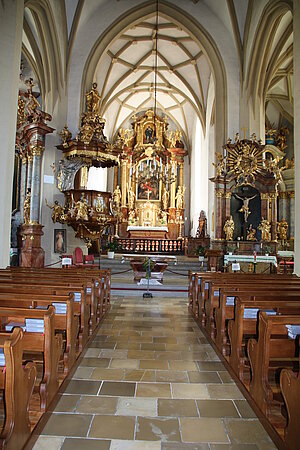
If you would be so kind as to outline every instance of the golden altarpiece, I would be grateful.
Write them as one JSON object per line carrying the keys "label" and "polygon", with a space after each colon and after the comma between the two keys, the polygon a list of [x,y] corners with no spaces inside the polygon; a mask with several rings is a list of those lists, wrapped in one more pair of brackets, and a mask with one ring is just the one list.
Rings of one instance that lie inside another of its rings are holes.
{"label": "golden altarpiece", "polygon": [[181,140],[181,135],[179,131],[169,131],[167,119],[154,114],[153,110],[149,110],[140,117],[134,116],[131,130],[119,129],[118,141],[123,141],[123,150],[120,160],[120,170],[115,169],[114,184],[115,191],[121,189],[121,204],[119,218],[118,235],[122,238],[130,237],[135,238],[177,239],[182,237],[184,220],[184,211],[185,207],[184,198],[185,187],[183,183],[184,158],[187,153]]}
{"label": "golden altarpiece", "polygon": [[241,139],[237,133],[233,143],[230,138],[222,149],[222,153],[216,153],[215,177],[210,180],[215,184],[215,238],[212,249],[221,251],[232,250],[249,253],[254,251],[261,252],[265,251],[276,252],[278,245],[278,241],[286,241],[288,224],[284,218],[278,222],[278,199],[283,178],[282,173],[286,168],[282,160],[283,156],[275,156],[267,157],[266,147],[253,134],[250,139]]}

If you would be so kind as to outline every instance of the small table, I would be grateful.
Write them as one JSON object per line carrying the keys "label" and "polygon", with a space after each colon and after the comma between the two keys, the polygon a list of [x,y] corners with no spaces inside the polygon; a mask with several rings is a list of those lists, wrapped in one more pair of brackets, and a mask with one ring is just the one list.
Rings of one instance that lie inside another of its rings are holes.
{"label": "small table", "polygon": [[132,269],[134,273],[134,280],[139,281],[143,278],[147,278],[147,271],[145,270],[144,263],[145,259],[148,258],[154,263],[154,265],[151,271],[151,278],[162,281],[164,272],[168,266],[170,262],[177,264],[177,256],[152,255],[148,254],[143,255],[129,254],[122,254],[122,261],[129,260]]}

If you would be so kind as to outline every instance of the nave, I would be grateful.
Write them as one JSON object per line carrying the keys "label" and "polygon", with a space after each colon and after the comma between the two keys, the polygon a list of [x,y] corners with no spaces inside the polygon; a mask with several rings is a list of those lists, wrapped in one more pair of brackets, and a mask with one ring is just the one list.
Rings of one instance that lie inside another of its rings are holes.
{"label": "nave", "polygon": [[100,326],[95,336],[77,363],[76,369],[69,381],[64,384],[52,413],[47,412],[39,427],[35,431],[26,449],[74,450],[78,449],[93,450],[197,450],[202,449],[270,450],[276,448],[238,388],[188,311],[187,299],[159,297],[147,300],[136,297],[113,297],[110,311]]}

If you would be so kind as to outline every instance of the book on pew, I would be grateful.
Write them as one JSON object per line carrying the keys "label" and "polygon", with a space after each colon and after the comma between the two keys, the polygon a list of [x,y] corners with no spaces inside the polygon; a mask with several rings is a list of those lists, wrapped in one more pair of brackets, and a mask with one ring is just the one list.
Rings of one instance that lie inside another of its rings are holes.
{"label": "book on pew", "polygon": [[0,366],[5,366],[5,360],[4,349],[2,348],[0,348]]}
{"label": "book on pew", "polygon": [[75,292],[74,295],[74,301],[76,302],[80,302],[81,300],[81,292]]}
{"label": "book on pew", "polygon": [[25,321],[26,329],[27,332],[35,332],[44,333],[44,320],[42,319],[27,319],[26,317]]}
{"label": "book on pew", "polygon": [[26,331],[26,327],[25,327],[24,323],[16,322],[10,322],[5,325],[5,330],[10,332],[11,331],[12,331],[14,327],[18,327],[22,328],[23,331]]}
{"label": "book on pew", "polygon": [[230,297],[228,296],[226,299],[226,306],[234,306],[234,302],[235,298],[234,296]]}
{"label": "book on pew", "polygon": [[58,314],[64,314],[64,316],[67,312],[67,303],[63,303],[53,302],[52,305],[53,306],[55,307],[55,313]]}
{"label": "book on pew", "polygon": [[[257,308],[245,308],[244,311],[244,318],[249,319],[254,318],[252,319],[257,319],[257,317],[259,309]],[[264,312],[268,315],[276,315],[276,311],[272,310],[264,310]]]}
{"label": "book on pew", "polygon": [[292,339],[296,339],[299,334],[300,336],[300,325],[286,325],[286,327],[288,331],[288,337]]}

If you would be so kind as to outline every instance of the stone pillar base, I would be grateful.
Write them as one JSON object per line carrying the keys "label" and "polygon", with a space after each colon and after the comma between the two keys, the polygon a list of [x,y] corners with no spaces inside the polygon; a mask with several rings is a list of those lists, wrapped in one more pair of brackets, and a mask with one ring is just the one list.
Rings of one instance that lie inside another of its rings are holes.
{"label": "stone pillar base", "polygon": [[42,225],[38,224],[27,224],[29,225],[22,224],[19,229],[19,233],[22,243],[20,259],[20,266],[30,268],[40,268],[44,267],[45,253],[41,246],[41,237],[43,234],[42,229]]}

